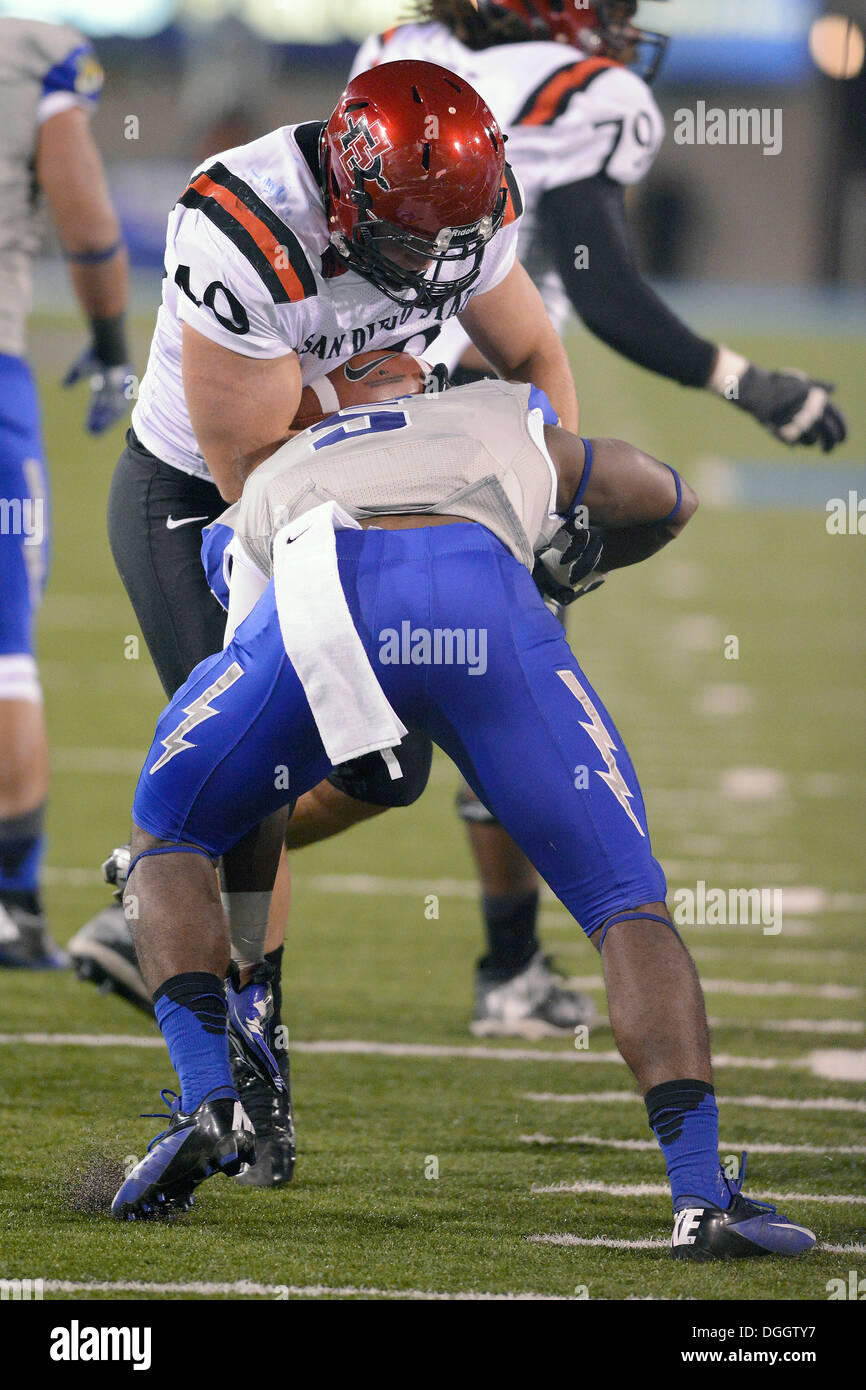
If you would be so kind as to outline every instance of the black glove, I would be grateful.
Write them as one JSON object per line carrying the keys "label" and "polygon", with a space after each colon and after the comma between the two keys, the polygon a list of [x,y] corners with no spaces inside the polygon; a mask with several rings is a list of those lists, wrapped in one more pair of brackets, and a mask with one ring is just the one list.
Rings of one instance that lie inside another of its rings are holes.
{"label": "black glove", "polygon": [[819,381],[796,369],[786,369],[780,372],[766,371],[750,364],[739,379],[737,394],[728,397],[752,415],[778,438],[789,445],[812,445],[818,442],[825,453],[846,439],[847,429],[844,416],[829,400],[830,393],[835,389],[832,384]]}
{"label": "black glove", "polygon": [[549,547],[538,555],[533,571],[533,579],[544,597],[566,605],[598,588],[604,581],[605,576],[596,572],[603,554],[603,537],[600,528],[579,527],[572,521],[566,521],[553,538]]}

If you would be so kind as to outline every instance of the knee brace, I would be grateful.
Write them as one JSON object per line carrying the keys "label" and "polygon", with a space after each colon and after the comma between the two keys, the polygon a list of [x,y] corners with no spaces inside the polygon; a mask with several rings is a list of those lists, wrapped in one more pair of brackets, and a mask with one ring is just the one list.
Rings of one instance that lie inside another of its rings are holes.
{"label": "knee brace", "polygon": [[624,922],[647,920],[658,922],[667,926],[679,940],[679,934],[669,919],[660,915],[645,912],[635,909],[625,909],[606,918],[596,927],[586,934],[591,940],[598,931],[602,933],[597,944],[600,951],[607,933],[612,926]]}
{"label": "knee brace", "polygon": [[386,808],[408,807],[417,800],[426,787],[432,761],[432,742],[426,735],[411,730],[400,744],[390,752],[400,772],[396,777],[380,752],[374,752],[340,765],[327,779],[331,784],[350,798]]}

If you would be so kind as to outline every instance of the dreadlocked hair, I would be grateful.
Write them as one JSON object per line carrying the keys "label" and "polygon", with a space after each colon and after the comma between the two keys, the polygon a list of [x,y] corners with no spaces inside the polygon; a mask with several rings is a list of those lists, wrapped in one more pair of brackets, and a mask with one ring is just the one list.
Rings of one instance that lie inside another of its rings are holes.
{"label": "dreadlocked hair", "polygon": [[479,13],[471,0],[415,0],[413,18],[425,22],[435,21],[447,28],[469,48],[481,49],[498,44],[516,42],[524,42],[534,37],[528,25],[515,15],[506,11]]}

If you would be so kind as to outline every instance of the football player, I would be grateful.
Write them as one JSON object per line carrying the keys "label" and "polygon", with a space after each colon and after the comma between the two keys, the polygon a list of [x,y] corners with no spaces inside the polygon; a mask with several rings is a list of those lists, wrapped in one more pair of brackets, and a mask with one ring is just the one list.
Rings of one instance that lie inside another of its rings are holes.
{"label": "football player", "polygon": [[[831,449],[845,437],[845,420],[828,397],[833,388],[798,371],[770,372],[751,364],[742,354],[698,335],[668,308],[641,274],[625,210],[625,190],[647,176],[664,137],[664,123],[649,86],[665,51],[666,36],[635,27],[636,0],[420,0],[416,20],[369,39],[359,50],[352,71],[422,54],[473,83],[494,111],[508,139],[507,152],[524,189],[525,208],[518,255],[543,296],[552,321],[561,330],[571,306],[589,329],[622,356],[685,386],[702,388],[746,411],[783,442]],[[480,873],[487,952],[477,971],[473,1031],[481,1036],[569,1031],[583,1021],[580,998],[563,991],[546,962],[537,937],[538,885],[534,871],[467,788],[457,797]],[[455,384],[475,379],[491,370],[456,322],[445,326],[430,359],[447,363]],[[303,801],[290,827],[290,843],[304,843]]]}
{"label": "football player", "polygon": [[[163,295],[147,369],[109,498],[109,532],[113,555],[167,694],[172,696],[198,662],[222,647],[226,616],[207,586],[200,560],[201,533],[240,492],[248,475],[290,435],[302,389],[363,349],[424,351],[450,317],[457,317],[479,350],[509,379],[534,382],[545,390],[566,425],[577,426],[577,402],[568,360],[537,291],[515,256],[522,201],[497,124],[470,84],[435,65],[415,60],[383,65],[352,80],[329,119],[284,127],[202,164],[169,218]],[[428,737],[404,739],[394,766],[376,754],[344,765],[318,797],[328,821],[344,827],[390,806],[410,804],[426,784],[432,751]],[[285,1055],[282,1051],[283,1085],[272,1086],[254,1055],[237,1061],[238,1088],[260,1135],[260,1161],[246,1180],[270,1186],[289,1180],[294,1162]],[[123,921],[116,913],[89,923],[70,948],[85,963],[114,957],[113,976],[138,977]],[[235,1008],[238,1019],[268,1008],[268,973],[276,995],[271,1029],[279,1027],[279,977],[285,910],[285,891],[272,904],[268,959]],[[251,859],[267,851],[271,830],[231,851],[224,866],[228,901],[239,910],[255,910],[248,884]]]}
{"label": "football player", "polygon": [[[227,649],[201,664],[161,716],[136,789],[127,900],[134,903],[140,962],[181,1089],[167,1096],[168,1126],[123,1183],[112,1204],[113,1216],[129,1221],[189,1207],[195,1187],[214,1172],[233,1174],[255,1157],[255,1135],[231,1076],[224,976],[229,963],[229,933],[221,907],[214,861],[252,827],[322,781],[330,767],[367,750],[393,754],[410,726],[436,741],[500,819],[602,955],[614,1039],[638,1082],[666,1162],[674,1208],[672,1254],[685,1260],[800,1253],[814,1245],[814,1234],[744,1195],[719,1166],[718,1120],[705,1009],[695,968],[667,913],[665,875],[653,856],[639,784],[621,738],[530,576],[536,557],[566,524],[569,542],[560,566],[571,585],[650,557],[679,533],[696,510],[697,498],[674,470],[617,440],[586,440],[548,423],[558,417],[536,388],[491,380],[443,393],[341,411],[287,443],[249,475],[239,503],[226,516],[235,563],[243,566],[243,598],[235,603],[236,571],[231,574]],[[436,640],[462,634],[466,643],[446,660],[436,656]],[[408,629],[413,659],[400,659],[393,646]],[[261,865],[260,890],[271,886],[276,860]],[[573,767],[591,768],[590,786],[574,785]],[[253,963],[264,945],[264,923],[259,940],[243,943]],[[587,508],[592,532],[574,520],[577,506]],[[274,778],[274,767],[288,765],[288,779]]]}
{"label": "football player", "polygon": [[69,964],[46,930],[40,889],[43,825],[48,785],[48,753],[41,687],[34,652],[34,626],[46,576],[50,539],[49,499],[36,391],[26,356],[25,327],[30,306],[32,262],[41,241],[43,208],[47,202],[66,257],[72,284],[89,324],[91,343],[66,375],[66,386],[87,378],[91,390],[85,428],[97,435],[128,411],[125,387],[129,372],[124,320],[127,298],[126,258],[99,155],[88,126],[103,84],[103,73],[90,44],[72,27],[0,16],[0,576],[0,967],[47,969]]}

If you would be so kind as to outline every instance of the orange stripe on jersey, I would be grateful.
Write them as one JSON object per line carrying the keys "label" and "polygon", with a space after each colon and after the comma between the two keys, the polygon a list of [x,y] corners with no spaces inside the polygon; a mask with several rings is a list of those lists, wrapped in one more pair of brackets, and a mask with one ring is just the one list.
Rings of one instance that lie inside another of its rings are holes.
{"label": "orange stripe on jersey", "polygon": [[505,164],[504,186],[507,192],[507,201],[502,226],[508,226],[523,214],[523,202],[518,184],[510,165]]}
{"label": "orange stripe on jersey", "polygon": [[232,192],[222,184],[214,182],[207,173],[202,173],[189,187],[202,197],[214,200],[242,227],[247,231],[275,274],[291,302],[303,300],[306,296],[302,282],[291,263],[286,264],[288,249],[285,243],[279,242],[273,231]]}
{"label": "orange stripe on jersey", "polygon": [[551,123],[565,108],[572,95],[584,89],[594,77],[607,68],[621,66],[612,59],[598,57],[585,59],[556,71],[530,94],[514,121],[515,125],[540,126]]}

